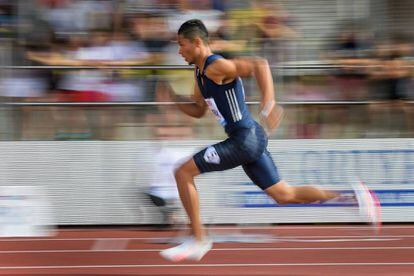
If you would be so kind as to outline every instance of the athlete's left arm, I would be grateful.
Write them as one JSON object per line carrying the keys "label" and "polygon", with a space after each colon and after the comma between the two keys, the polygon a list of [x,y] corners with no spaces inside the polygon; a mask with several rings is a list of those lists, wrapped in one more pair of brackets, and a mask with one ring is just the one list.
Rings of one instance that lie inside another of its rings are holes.
{"label": "athlete's left arm", "polygon": [[254,76],[261,92],[262,100],[262,109],[267,105],[271,105],[270,109],[275,105],[274,88],[272,75],[267,60],[260,58],[239,58],[237,59],[218,59],[211,65],[210,65],[206,71],[207,76],[212,80],[219,84],[229,83],[238,77],[247,77]]}
{"label": "athlete's left arm", "polygon": [[248,58],[240,58],[228,60],[229,59],[219,59],[207,68],[206,73],[209,78],[219,84],[229,83],[238,77],[247,77],[254,76],[256,80],[261,93],[261,97],[260,114],[264,120],[264,122],[269,129],[272,130],[278,126],[282,117],[283,112],[282,108],[276,105],[275,98],[275,91],[273,83],[273,79],[267,59],[250,57]]}

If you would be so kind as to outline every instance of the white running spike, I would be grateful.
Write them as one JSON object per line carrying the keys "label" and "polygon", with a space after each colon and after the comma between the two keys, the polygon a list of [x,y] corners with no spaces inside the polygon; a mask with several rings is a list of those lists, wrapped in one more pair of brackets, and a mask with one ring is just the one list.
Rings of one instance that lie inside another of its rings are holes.
{"label": "white running spike", "polygon": [[364,220],[372,225],[378,234],[381,224],[381,208],[380,203],[376,195],[373,191],[369,190],[367,186],[360,180],[352,182],[352,187],[354,191],[356,198],[358,202],[359,210],[361,216]]}
{"label": "white running spike", "polygon": [[193,238],[190,238],[183,243],[177,246],[161,251],[160,254],[162,257],[170,261],[177,262],[181,261],[186,260],[200,261],[207,252],[211,250],[213,244],[211,240],[197,241]]}

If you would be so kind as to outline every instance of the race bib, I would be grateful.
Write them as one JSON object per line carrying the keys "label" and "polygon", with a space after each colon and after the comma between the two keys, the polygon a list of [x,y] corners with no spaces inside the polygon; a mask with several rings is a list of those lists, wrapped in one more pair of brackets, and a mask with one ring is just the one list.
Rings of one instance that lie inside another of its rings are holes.
{"label": "race bib", "polygon": [[224,126],[228,123],[226,121],[218,109],[218,108],[213,98],[207,98],[205,100],[210,109],[215,116],[220,125]]}

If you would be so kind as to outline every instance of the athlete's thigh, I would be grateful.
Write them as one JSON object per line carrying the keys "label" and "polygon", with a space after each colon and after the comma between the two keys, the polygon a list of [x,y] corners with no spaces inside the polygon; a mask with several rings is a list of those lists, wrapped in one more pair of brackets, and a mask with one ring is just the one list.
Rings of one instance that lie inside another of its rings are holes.
{"label": "athlete's thigh", "polygon": [[233,168],[250,162],[254,160],[250,153],[242,150],[237,146],[237,141],[229,138],[223,141],[208,147],[195,154],[193,158],[200,172],[202,173],[214,171],[221,171]]}
{"label": "athlete's thigh", "polygon": [[252,181],[263,190],[265,190],[273,185],[277,183],[281,180],[276,166],[269,152],[266,149],[261,156],[256,161],[243,165],[243,169]]}

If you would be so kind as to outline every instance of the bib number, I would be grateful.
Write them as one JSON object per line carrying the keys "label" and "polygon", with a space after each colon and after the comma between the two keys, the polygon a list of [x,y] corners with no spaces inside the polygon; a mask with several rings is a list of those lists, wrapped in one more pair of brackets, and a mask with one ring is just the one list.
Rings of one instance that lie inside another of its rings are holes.
{"label": "bib number", "polygon": [[218,109],[218,108],[213,98],[208,98],[204,100],[206,101],[206,102],[209,107],[209,108],[215,116],[220,125],[224,126],[228,123],[226,121]]}

